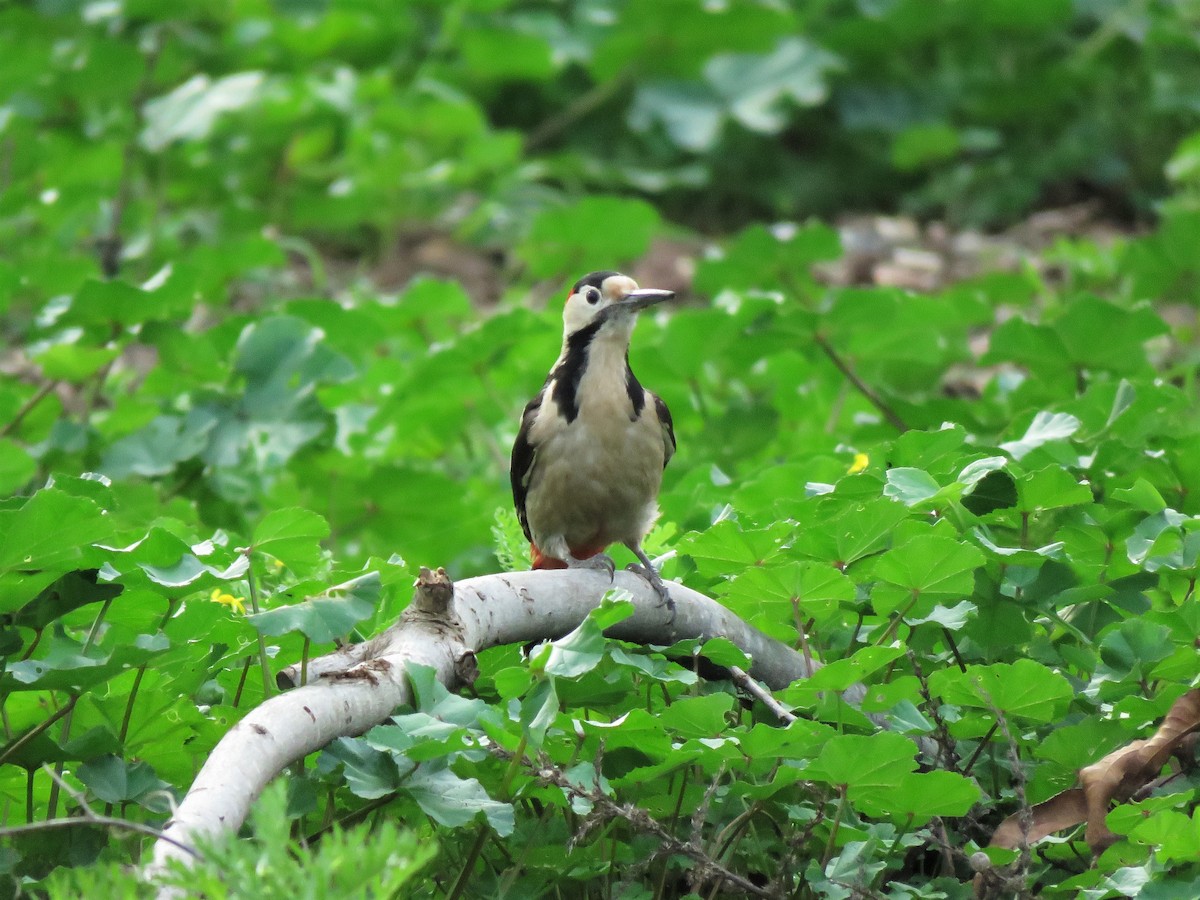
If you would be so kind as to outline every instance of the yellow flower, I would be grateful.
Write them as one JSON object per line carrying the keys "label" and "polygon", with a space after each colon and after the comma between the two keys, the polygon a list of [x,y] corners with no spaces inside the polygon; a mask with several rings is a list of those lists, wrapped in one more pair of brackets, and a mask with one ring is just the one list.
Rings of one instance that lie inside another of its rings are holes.
{"label": "yellow flower", "polygon": [[856,474],[865,470],[869,464],[870,460],[868,455],[864,453],[856,453],[851,467],[847,470],[847,474]]}
{"label": "yellow flower", "polygon": [[241,614],[245,614],[245,607],[243,599],[222,591],[220,588],[215,588],[210,595],[210,601],[228,606],[232,610]]}

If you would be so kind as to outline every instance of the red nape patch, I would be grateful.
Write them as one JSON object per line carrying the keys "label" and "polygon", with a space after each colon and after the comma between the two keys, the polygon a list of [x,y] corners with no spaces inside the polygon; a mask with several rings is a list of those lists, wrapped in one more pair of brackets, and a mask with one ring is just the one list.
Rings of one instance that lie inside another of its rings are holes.
{"label": "red nape patch", "polygon": [[[536,545],[531,543],[530,547],[531,561],[531,569],[536,570],[567,569],[567,565],[563,560],[546,555]],[[578,559],[588,559],[602,552],[608,545],[599,545],[580,548],[571,548],[572,554]]]}

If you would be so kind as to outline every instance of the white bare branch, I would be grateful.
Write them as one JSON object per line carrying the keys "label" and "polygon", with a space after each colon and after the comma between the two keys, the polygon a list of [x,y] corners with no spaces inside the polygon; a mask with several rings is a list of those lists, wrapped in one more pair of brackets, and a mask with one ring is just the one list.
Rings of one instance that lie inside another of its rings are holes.
{"label": "white bare branch", "polygon": [[[751,657],[750,675],[775,690],[810,674],[818,666],[786,645],[754,629],[711,598],[672,582],[669,586],[675,609],[667,608],[646,581],[634,573],[618,572],[612,584],[601,573],[581,569],[487,575],[451,584],[444,574],[422,571],[414,601],[398,623],[371,640],[308,662],[308,684],[270,699],[246,715],[215,747],[163,834],[172,839],[157,842],[149,872],[160,871],[170,860],[190,860],[179,845],[192,845],[198,837],[239,828],[263,787],[290,763],[342,736],[355,736],[386,720],[398,707],[412,700],[405,667],[413,663],[433,668],[441,682],[452,688],[473,677],[474,653],[492,646],[557,638],[577,627],[613,586],[631,595],[636,612],[610,630],[610,636],[631,642],[664,645],[688,638],[726,637]],[[280,672],[280,684],[288,686],[300,683],[299,665]]]}

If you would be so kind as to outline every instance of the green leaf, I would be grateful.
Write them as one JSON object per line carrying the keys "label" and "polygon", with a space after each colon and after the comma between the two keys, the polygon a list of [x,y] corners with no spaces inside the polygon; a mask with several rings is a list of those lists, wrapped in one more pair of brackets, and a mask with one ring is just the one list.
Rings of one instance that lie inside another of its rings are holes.
{"label": "green leaf", "polygon": [[643,254],[660,226],[659,216],[653,207],[642,201],[592,195],[565,206],[546,209],[535,217],[528,236],[517,249],[517,254],[525,263],[532,277],[574,279],[590,271],[617,268]]}
{"label": "green leaf", "polygon": [[885,814],[897,821],[919,825],[936,816],[963,817],[981,798],[981,791],[973,781],[955,772],[943,771],[905,773],[893,784],[872,791],[861,790],[855,798],[856,808],[868,814]]}
{"label": "green leaf", "polygon": [[1054,325],[1071,359],[1080,366],[1122,373],[1132,373],[1144,370],[1148,366],[1144,342],[1169,330],[1162,319],[1146,305],[1127,310],[1094,296],[1085,296],[1070,303],[1062,317]]}
{"label": "green leaf", "polygon": [[852,801],[861,793],[876,789],[890,789],[916,768],[916,747],[910,739],[896,734],[882,732],[872,735],[837,735],[829,739],[817,757],[805,771],[811,779],[849,788]]}
{"label": "green leaf", "polygon": [[884,489],[884,495],[891,499],[901,502],[910,507],[925,502],[938,494],[940,486],[932,476],[920,469],[907,467],[896,467],[888,470],[886,474],[886,485]]}
{"label": "green leaf", "polygon": [[679,542],[679,551],[688,555],[695,561],[702,574],[709,576],[717,576],[755,566],[761,566],[763,562],[777,555],[782,551],[784,542],[791,530],[786,524],[778,523],[763,529],[743,528],[736,522],[727,519],[718,522],[703,532],[688,535]]}
{"label": "green leaf", "polygon": [[971,595],[974,589],[974,571],[984,563],[984,557],[977,548],[940,533],[921,534],[883,554],[874,565],[873,573],[881,582],[872,593],[872,603],[879,614],[883,615],[902,610],[904,615],[927,616],[934,605],[945,600],[958,600]]}
{"label": "green leaf", "polygon": [[731,116],[747,129],[769,134],[777,133],[788,121],[784,100],[800,106],[817,106],[828,97],[827,73],[839,67],[838,57],[802,37],[789,37],[780,41],[770,54],[722,54],[712,57],[704,67],[704,76],[727,105]]}
{"label": "green leaf", "polygon": [[606,597],[600,606],[590,612],[581,624],[566,636],[549,644],[549,651],[540,651],[537,655],[545,658],[542,671],[558,677],[575,678],[594,669],[603,658],[607,643],[603,633],[605,629],[629,617],[635,611],[631,601],[620,599],[615,600]]}
{"label": "green leaf", "polygon": [[271,511],[261,520],[254,530],[251,548],[253,552],[277,559],[297,574],[306,574],[316,568],[322,557],[320,542],[329,536],[329,525],[323,517],[312,511],[300,508],[288,508]]}
{"label": "green leaf", "polygon": [[1194,570],[1200,561],[1200,520],[1186,516],[1168,508],[1144,519],[1134,528],[1133,533],[1126,541],[1126,549],[1129,560],[1151,572],[1165,569]]}
{"label": "green leaf", "polygon": [[[129,802],[144,803],[147,794],[168,789],[169,785],[157,777],[152,767],[144,761],[127,762],[114,755],[106,755],[88,761],[78,768],[76,774],[95,796],[106,803],[119,804]],[[161,808],[165,810],[170,807],[163,801]]]}
{"label": "green leaf", "polygon": [[298,631],[303,633],[313,642],[326,643],[348,635],[358,623],[370,617],[374,612],[380,592],[380,580],[376,572],[350,582],[329,588],[327,595],[307,599],[300,603],[263,611],[246,617],[259,633],[268,636],[276,636]]}
{"label": "green leaf", "polygon": [[521,704],[519,718],[521,724],[530,740],[531,746],[536,750],[543,746],[547,730],[553,725],[560,708],[560,702],[553,678],[544,678],[537,682]]}
{"label": "green leaf", "polygon": [[1024,512],[1062,508],[1090,503],[1094,500],[1092,492],[1087,484],[1079,482],[1070,472],[1057,466],[1051,466],[1017,477],[1016,482],[1019,498],[1019,509]]}
{"label": "green leaf", "polygon": [[929,678],[930,692],[947,703],[989,710],[998,709],[1007,716],[1037,722],[1055,721],[1076,693],[1070,683],[1061,675],[1030,659],[1018,659],[1014,664],[998,663],[988,666],[972,665],[964,672],[956,668],[948,668],[932,672]]}
{"label": "green leaf", "polygon": [[1066,413],[1052,413],[1045,410],[1037,413],[1021,439],[1000,444],[1000,447],[1010,454],[1013,458],[1019,460],[1035,449],[1051,441],[1059,441],[1068,439],[1079,429],[1081,422],[1076,417]]}
{"label": "green leaf", "polygon": [[1123,502],[1145,513],[1153,514],[1162,512],[1167,508],[1167,504],[1157,489],[1144,478],[1138,478],[1130,488],[1118,488],[1112,491],[1111,495],[1114,501]]}
{"label": "green leaf", "polygon": [[515,827],[514,808],[509,804],[491,799],[479,781],[473,778],[461,778],[449,769],[426,764],[419,767],[404,780],[403,790],[415,799],[425,813],[438,822],[449,827],[459,827],[474,821],[481,813],[489,825],[502,837],[511,835]]}
{"label": "green leaf", "polygon": [[1012,475],[1006,471],[996,470],[988,473],[968,489],[961,502],[968,511],[977,516],[985,516],[997,510],[1011,508],[1017,504],[1018,498],[1015,481]]}
{"label": "green leaf", "polygon": [[705,152],[717,143],[724,117],[723,104],[712,89],[704,84],[688,81],[655,81],[639,85],[628,116],[629,126],[637,131],[647,132],[657,124],[661,125],[672,142],[682,149],[694,152]]}
{"label": "green leaf", "polygon": [[[186,314],[193,300],[189,293],[182,294],[159,286],[152,289],[140,288],[119,280],[102,280],[88,279],[76,295],[62,320],[66,324],[109,327],[113,325],[125,327],[137,326],[148,322],[169,319]],[[59,358],[57,362],[68,367],[68,360]]]}
{"label": "green leaf", "polygon": [[371,747],[366,740],[340,737],[335,739],[323,749],[317,767],[324,772],[330,772],[340,765],[343,769],[347,785],[355,796],[370,800],[386,796],[396,791],[400,784],[400,775],[391,755]]}
{"label": "green leaf", "polygon": [[265,87],[265,75],[260,72],[241,72],[213,80],[205,75],[196,75],[167,94],[146,102],[143,109],[145,125],[140,136],[142,144],[152,152],[160,152],[173,142],[181,140],[200,140],[208,137],[220,116],[256,103],[262,95]]}
{"label": "green leaf", "polygon": [[220,421],[211,409],[192,409],[184,416],[159,415],[142,429],[110,444],[104,456],[100,469],[112,478],[122,478],[132,475],[152,477],[170,474],[180,463],[197,458],[208,445],[212,433]]}
{"label": "green leaf", "polygon": [[55,344],[35,357],[46,378],[77,383],[83,381],[114,360],[119,356],[120,351],[115,348],[105,348],[89,347],[70,344]]}
{"label": "green leaf", "polygon": [[1173,650],[1170,627],[1140,619],[1131,619],[1120,623],[1115,629],[1105,634],[1099,645],[1100,658],[1106,671],[1096,673],[1119,679],[1130,677],[1143,678],[1154,668],[1154,664],[1170,656]]}
{"label": "green leaf", "polygon": [[40,592],[38,596],[22,607],[12,615],[11,624],[39,630],[75,609],[93,603],[109,600],[121,594],[123,589],[121,585],[100,583],[98,579],[99,570],[91,569],[66,573]]}
{"label": "green leaf", "polygon": [[720,256],[704,260],[697,266],[695,290],[714,296],[725,290],[746,291],[754,290],[786,292],[794,298],[798,290],[814,284],[808,271],[814,263],[834,259],[841,255],[841,242],[837,231],[825,225],[814,223],[798,229],[771,229],[761,225],[754,225],[744,229]]}
{"label": "green leaf", "polygon": [[10,439],[0,437],[0,495],[11,495],[32,479],[37,469],[36,463],[27,450]]}
{"label": "green leaf", "polygon": [[710,738],[720,735],[726,728],[726,717],[733,708],[734,698],[729,694],[711,694],[706,696],[679,699],[661,711],[658,719],[666,727],[675,731],[683,737],[700,738]]}
{"label": "green leaf", "polygon": [[900,133],[893,140],[891,151],[892,164],[900,171],[910,171],[954,157],[962,147],[959,132],[947,123],[912,125]]}
{"label": "green leaf", "polygon": [[809,688],[841,691],[856,683],[861,682],[875,672],[904,655],[904,649],[897,647],[865,647],[856,651],[853,656],[831,662],[815,672],[804,682],[804,686]]}
{"label": "green leaf", "polygon": [[52,487],[37,492],[17,509],[0,509],[0,574],[18,569],[23,570],[56,569],[64,571],[83,559],[88,545],[108,537],[113,527],[105,511],[90,499],[69,495]]}
{"label": "green leaf", "polygon": [[500,28],[475,28],[467,30],[462,34],[458,47],[472,79],[504,81],[539,81],[549,79],[555,70],[550,47],[538,36],[521,32],[510,27]]}
{"label": "green leaf", "polygon": [[722,602],[743,618],[768,632],[789,640],[795,637],[794,623],[797,612],[805,617],[813,617],[819,622],[830,621],[842,604],[854,601],[855,589],[853,582],[835,566],[825,562],[803,561],[771,564],[748,568],[740,572],[721,594]]}

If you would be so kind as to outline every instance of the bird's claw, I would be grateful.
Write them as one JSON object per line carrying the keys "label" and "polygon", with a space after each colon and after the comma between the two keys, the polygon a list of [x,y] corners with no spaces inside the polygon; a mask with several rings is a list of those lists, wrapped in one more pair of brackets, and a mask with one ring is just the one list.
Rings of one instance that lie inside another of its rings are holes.
{"label": "bird's claw", "polygon": [[658,572],[654,568],[635,563],[628,566],[627,571],[637,574],[648,581],[662,602],[673,615],[675,611],[675,603],[671,596],[667,585]]}
{"label": "bird's claw", "polygon": [[577,561],[576,567],[595,570],[606,574],[611,582],[615,574],[615,564],[612,558],[606,554],[600,553],[586,559]]}

